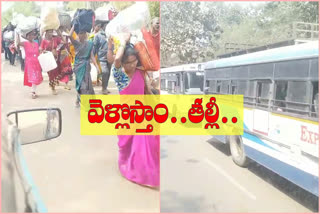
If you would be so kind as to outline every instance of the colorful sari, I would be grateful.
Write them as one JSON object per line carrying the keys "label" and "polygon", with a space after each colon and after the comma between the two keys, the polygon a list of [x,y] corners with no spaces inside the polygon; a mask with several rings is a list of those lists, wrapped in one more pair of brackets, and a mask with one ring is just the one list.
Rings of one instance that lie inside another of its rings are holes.
{"label": "colorful sari", "polygon": [[68,48],[65,44],[63,48],[60,52],[59,50],[59,56],[58,60],[59,62],[58,66],[60,71],[59,78],[60,81],[66,83],[70,82],[69,81],[69,75],[71,75],[73,73],[71,63],[71,57],[69,51],[68,53]]}
{"label": "colorful sari", "polygon": [[79,95],[84,94],[94,94],[94,90],[92,84],[90,73],[91,68],[90,63],[91,52],[93,47],[93,43],[89,41],[87,41],[83,43],[81,43],[75,40],[73,44],[75,48],[75,55],[74,70],[76,77],[76,89]]}
{"label": "colorful sari", "polygon": [[[56,60],[57,66],[58,64],[57,68],[48,72],[47,71],[49,78],[49,83],[50,87],[54,88],[62,77],[61,72],[59,68],[59,62],[58,57]],[[52,39],[51,40],[43,39],[41,43],[41,49],[45,51],[51,51],[54,49],[56,50],[58,46],[61,42],[61,38],[59,37],[52,37]]]}
{"label": "colorful sari", "polygon": [[[129,180],[142,185],[157,187],[160,185],[160,171],[159,167],[160,157],[160,136],[144,135],[118,135],[119,143],[118,141],[119,151],[119,157],[118,161],[119,169],[122,175]],[[126,87],[121,90],[119,87],[120,95],[143,95],[145,90],[144,85],[144,72],[137,69],[131,80]],[[121,69],[116,69],[113,67],[114,76],[118,72],[122,72]]]}
{"label": "colorful sari", "polygon": [[159,33],[155,36],[154,37],[150,31],[151,30],[143,29],[142,30],[143,38],[144,38],[150,57],[157,71],[158,70],[160,69],[160,37]]}

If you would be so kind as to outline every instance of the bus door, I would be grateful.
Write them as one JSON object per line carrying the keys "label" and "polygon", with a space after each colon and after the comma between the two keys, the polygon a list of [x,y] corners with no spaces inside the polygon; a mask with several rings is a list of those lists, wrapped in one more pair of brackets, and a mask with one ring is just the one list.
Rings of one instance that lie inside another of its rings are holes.
{"label": "bus door", "polygon": [[269,124],[270,108],[269,110],[271,96],[272,94],[272,84],[271,80],[256,80],[256,106],[253,111],[253,131],[263,135],[268,136],[269,130]]}
{"label": "bus door", "polygon": [[188,76],[186,72],[183,72],[182,74],[183,78],[183,82],[182,89],[183,87],[182,93],[184,94],[188,91],[189,87],[190,83],[189,85],[189,80]]}
{"label": "bus door", "polygon": [[181,80],[180,73],[177,73],[176,76],[176,94],[181,94]]}

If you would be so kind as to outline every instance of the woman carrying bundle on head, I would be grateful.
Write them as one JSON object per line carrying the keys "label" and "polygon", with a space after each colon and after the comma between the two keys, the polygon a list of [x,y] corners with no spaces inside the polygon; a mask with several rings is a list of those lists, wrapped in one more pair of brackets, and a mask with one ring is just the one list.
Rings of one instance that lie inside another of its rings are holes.
{"label": "woman carrying bundle on head", "polygon": [[21,42],[20,41],[20,37],[18,34],[17,38],[17,42],[18,46],[22,46],[24,48],[25,52],[25,64],[24,81],[24,85],[27,86],[32,87],[32,90],[31,95],[33,100],[37,97],[36,90],[36,86],[40,84],[43,80],[40,63],[39,63],[38,59],[39,53],[39,45],[34,40],[36,36],[36,30],[34,30],[26,34],[26,37],[27,41]]}
{"label": "woman carrying bundle on head", "polygon": [[74,73],[75,73],[76,77],[76,89],[78,93],[76,103],[76,107],[80,107],[80,95],[85,94],[95,94],[94,91],[92,84],[90,73],[91,68],[90,63],[90,59],[91,59],[97,70],[101,72],[93,54],[93,44],[91,41],[87,41],[87,33],[86,31],[82,31],[80,30],[78,34],[79,41],[75,40],[72,36],[72,35],[74,31],[74,25],[69,33],[69,37],[75,49]]}
{"label": "woman carrying bundle on head", "polygon": [[[131,181],[145,186],[158,187],[160,182],[159,173],[159,165],[160,157],[159,153],[160,145],[160,137],[152,135],[118,135],[119,156],[118,163],[121,174],[127,179]],[[128,43],[130,39],[130,34],[127,34],[122,40],[115,56],[113,56],[112,46],[113,44],[112,37],[109,38],[108,45],[108,61],[110,62],[114,61],[112,69],[113,76],[119,91],[120,95],[137,95],[152,94],[150,87],[147,83],[145,72],[137,69],[137,66],[139,61],[138,54],[132,45]]]}
{"label": "woman carrying bundle on head", "polygon": [[[49,85],[52,91],[52,95],[57,95],[56,87],[59,83],[59,81],[62,77],[61,70],[60,72],[59,65],[59,50],[63,44],[60,44],[63,42],[62,39],[60,31],[58,31],[59,36],[55,36],[53,35],[53,31],[54,30],[50,29],[45,31],[45,38],[41,41],[40,50],[41,53],[48,51],[51,51],[55,58],[58,67],[50,71],[48,71],[49,81]],[[67,86],[66,84],[66,88],[67,90]]]}

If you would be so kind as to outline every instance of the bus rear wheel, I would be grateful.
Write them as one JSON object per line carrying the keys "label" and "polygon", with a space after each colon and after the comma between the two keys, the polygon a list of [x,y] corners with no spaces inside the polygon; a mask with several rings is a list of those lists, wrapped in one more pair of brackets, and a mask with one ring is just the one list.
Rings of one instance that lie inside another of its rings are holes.
{"label": "bus rear wheel", "polygon": [[243,144],[241,136],[230,136],[229,138],[229,142],[230,150],[234,163],[241,167],[247,167],[247,166],[249,162],[248,158],[245,153]]}

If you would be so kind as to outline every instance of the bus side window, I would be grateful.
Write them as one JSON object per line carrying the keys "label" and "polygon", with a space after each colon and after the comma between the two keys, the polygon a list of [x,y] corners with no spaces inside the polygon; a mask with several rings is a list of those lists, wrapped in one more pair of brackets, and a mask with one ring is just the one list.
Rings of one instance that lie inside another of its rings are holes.
{"label": "bus side window", "polygon": [[190,88],[189,83],[189,81],[187,73],[184,73],[184,82],[183,80],[184,84],[184,87],[186,91]]}
{"label": "bus side window", "polygon": [[236,93],[241,95],[241,94],[245,96],[248,96],[248,87],[249,81],[237,81],[237,89]]}
{"label": "bus side window", "polygon": [[231,94],[234,94],[232,95],[236,94],[236,86],[232,85],[231,88]]}
{"label": "bus side window", "polygon": [[230,89],[229,93],[232,94],[236,94],[237,92],[238,84],[237,86],[237,81],[233,80],[232,79],[230,86],[229,85]]}
{"label": "bus side window", "polygon": [[166,90],[166,80],[165,79],[161,79],[161,90]]}
{"label": "bus side window", "polygon": [[274,106],[274,110],[283,112],[284,111],[286,110],[286,99],[287,93],[288,81],[276,81],[275,84],[275,95]]}
{"label": "bus side window", "polygon": [[209,87],[209,93],[216,93],[216,81],[214,80],[208,80],[210,81],[206,81],[208,82],[208,86],[206,87]]}
{"label": "bus side window", "polygon": [[314,117],[318,118],[319,108],[319,89],[318,85],[319,83],[318,81],[316,82],[312,82],[313,88],[313,94],[312,92],[313,96],[312,105],[313,109],[312,107],[312,113],[313,111],[312,117]]}
{"label": "bus side window", "polygon": [[258,106],[268,108],[270,97],[271,81],[267,80],[262,80],[264,81],[258,81],[257,84],[257,100]]}
{"label": "bus side window", "polygon": [[319,93],[317,93],[317,95],[316,93],[313,101],[314,109],[315,113],[314,114],[316,118],[318,118],[319,110]]}
{"label": "bus side window", "polygon": [[226,80],[222,81],[221,93],[224,94],[229,94],[230,90],[230,83],[229,85],[230,81],[229,80]]}
{"label": "bus side window", "polygon": [[245,95],[244,100],[245,104],[250,105],[255,105],[255,101],[256,95],[255,97],[256,91],[256,86],[257,82],[252,80],[247,84],[249,84],[248,87],[247,95]]}
{"label": "bus side window", "polygon": [[312,92],[310,91],[312,87],[312,83],[305,81],[288,81],[288,90],[287,94],[286,101],[287,110],[290,112],[302,115],[309,115],[311,101],[312,99]]}
{"label": "bus side window", "polygon": [[199,82],[200,86],[200,91],[203,92],[204,91],[204,87],[203,82],[204,82],[204,78],[203,75],[200,79],[200,84]]}
{"label": "bus side window", "polygon": [[216,90],[217,94],[220,94],[221,92],[221,81],[217,81],[217,89]]}

